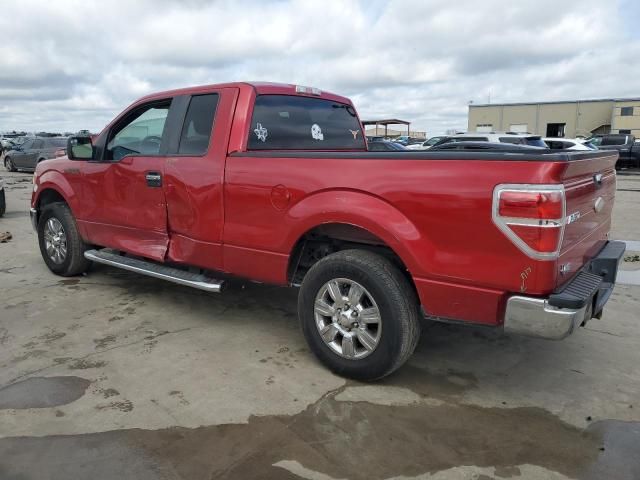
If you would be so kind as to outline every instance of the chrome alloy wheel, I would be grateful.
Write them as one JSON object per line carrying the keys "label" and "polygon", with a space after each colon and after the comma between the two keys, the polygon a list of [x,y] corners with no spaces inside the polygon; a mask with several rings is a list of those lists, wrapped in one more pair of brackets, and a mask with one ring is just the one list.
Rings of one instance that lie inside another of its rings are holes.
{"label": "chrome alloy wheel", "polygon": [[314,307],[315,323],[323,341],[333,352],[345,358],[352,359],[361,359],[372,353],[380,342],[382,330],[382,322],[379,308],[372,296],[364,287],[355,281],[343,278],[336,278],[323,285],[316,296]]}
{"label": "chrome alloy wheel", "polygon": [[44,236],[45,246],[47,254],[52,261],[57,264],[62,264],[66,258],[67,254],[67,239],[65,231],[61,223],[57,218],[51,217],[46,222],[44,229]]}

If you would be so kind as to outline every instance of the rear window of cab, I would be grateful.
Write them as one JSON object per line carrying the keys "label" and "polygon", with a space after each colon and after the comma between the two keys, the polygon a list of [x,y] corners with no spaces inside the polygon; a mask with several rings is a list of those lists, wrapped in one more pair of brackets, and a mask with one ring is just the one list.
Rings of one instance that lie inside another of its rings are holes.
{"label": "rear window of cab", "polygon": [[248,140],[248,150],[344,150],[365,149],[365,141],[357,115],[352,106],[325,99],[286,95],[261,95],[256,98]]}

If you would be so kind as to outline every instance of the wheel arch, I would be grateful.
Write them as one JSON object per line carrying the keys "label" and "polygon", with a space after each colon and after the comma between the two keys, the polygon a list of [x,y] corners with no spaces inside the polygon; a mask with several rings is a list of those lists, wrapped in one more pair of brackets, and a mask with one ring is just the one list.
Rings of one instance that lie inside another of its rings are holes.
{"label": "wheel arch", "polygon": [[[297,284],[311,266],[324,256],[337,251],[352,248],[362,248],[378,252],[391,259],[410,277],[420,270],[420,261],[416,253],[416,243],[425,240],[415,225],[398,209],[382,199],[362,192],[346,191],[330,191],[312,196],[298,203],[289,212],[298,228],[290,237],[289,260],[287,275],[289,283]],[[312,251],[308,250],[309,245],[314,247]]]}
{"label": "wheel arch", "polygon": [[33,195],[32,202],[32,207],[36,209],[37,220],[43,209],[48,205],[55,202],[62,202],[68,205],[75,217],[79,200],[77,195],[75,195],[73,190],[64,176],[57,172],[44,172],[38,179],[37,188]]}

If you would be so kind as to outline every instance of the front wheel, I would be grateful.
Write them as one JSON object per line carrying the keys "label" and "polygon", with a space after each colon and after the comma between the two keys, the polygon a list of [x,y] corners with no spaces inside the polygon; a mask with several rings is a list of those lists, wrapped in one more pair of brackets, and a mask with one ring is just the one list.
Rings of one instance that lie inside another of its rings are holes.
{"label": "front wheel", "polygon": [[311,349],[321,362],[337,374],[360,380],[374,380],[384,377],[402,366],[413,352],[420,336],[420,326],[417,297],[408,280],[391,261],[379,255],[364,250],[346,250],[327,256],[315,264],[306,275],[300,289],[298,301],[298,313],[304,335]]}
{"label": "front wheel", "polygon": [[4,164],[7,171],[11,172],[15,172],[16,170],[15,165],[14,165],[12,160],[10,157],[6,157],[4,161]]}
{"label": "front wheel", "polygon": [[52,203],[46,207],[41,214],[38,223],[38,239],[42,256],[48,267],[52,272],[62,276],[73,276],[85,272],[92,263],[83,256],[88,247],[84,242],[79,234],[75,220],[68,206],[64,203]]}

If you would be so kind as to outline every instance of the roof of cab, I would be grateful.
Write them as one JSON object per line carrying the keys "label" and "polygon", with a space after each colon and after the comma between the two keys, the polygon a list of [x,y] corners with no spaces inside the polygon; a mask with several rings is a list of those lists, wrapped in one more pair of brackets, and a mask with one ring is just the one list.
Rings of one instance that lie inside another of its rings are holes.
{"label": "roof of cab", "polygon": [[302,86],[308,90],[307,92],[301,92],[296,89],[301,85],[266,82],[231,82],[229,83],[223,83],[195,86],[153,93],[143,97],[137,101],[159,99],[179,95],[198,94],[205,93],[213,89],[228,88],[251,89],[255,90],[256,94],[294,95],[321,98],[351,105],[352,103],[348,98],[329,92],[317,89],[321,94],[311,93],[312,87]]}

